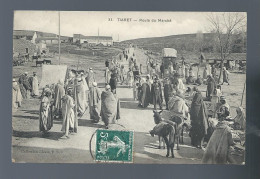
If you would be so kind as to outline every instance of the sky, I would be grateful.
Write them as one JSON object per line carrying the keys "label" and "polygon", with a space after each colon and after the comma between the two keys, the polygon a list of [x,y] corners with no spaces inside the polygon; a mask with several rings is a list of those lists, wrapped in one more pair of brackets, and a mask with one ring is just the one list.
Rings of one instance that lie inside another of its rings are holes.
{"label": "sky", "polygon": [[[93,36],[98,35],[98,30],[100,36],[112,36],[115,42],[119,39],[119,41],[133,39],[151,37],[158,37],[171,35],[195,33],[199,31],[204,32],[208,32],[210,29],[210,25],[206,17],[208,12],[144,12],[140,11],[136,12],[123,11],[125,12],[113,11],[60,11],[60,28],[61,35],[73,37],[73,34],[82,34],[88,36]],[[53,33],[58,34],[59,30],[59,11],[14,11],[14,30],[32,30]],[[159,22],[159,19],[166,20],[165,22]]]}

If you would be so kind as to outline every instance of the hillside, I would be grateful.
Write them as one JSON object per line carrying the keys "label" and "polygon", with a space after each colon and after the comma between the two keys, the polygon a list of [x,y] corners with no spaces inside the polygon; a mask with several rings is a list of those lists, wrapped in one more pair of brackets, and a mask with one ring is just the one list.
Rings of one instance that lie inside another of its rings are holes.
{"label": "hillside", "polygon": [[[121,45],[132,44],[136,45],[141,48],[157,53],[161,53],[162,49],[165,48],[174,48],[180,53],[186,54],[188,52],[198,52],[198,46],[199,40],[202,45],[202,51],[205,52],[214,52],[215,48],[215,44],[214,42],[216,38],[216,34],[214,33],[204,33],[202,34],[188,34],[174,35],[162,37],[142,38],[138,39],[128,40],[120,42]],[[235,37],[234,35],[235,44],[232,48],[232,52],[235,53],[240,53],[245,52],[246,48],[245,50],[246,39],[242,40],[242,36],[237,35]]]}

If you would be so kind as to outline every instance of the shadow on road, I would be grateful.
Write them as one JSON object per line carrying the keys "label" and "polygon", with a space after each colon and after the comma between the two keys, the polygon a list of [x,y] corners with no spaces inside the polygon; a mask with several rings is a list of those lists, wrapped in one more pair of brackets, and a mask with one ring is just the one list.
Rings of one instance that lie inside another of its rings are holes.
{"label": "shadow on road", "polygon": [[32,119],[35,120],[39,120],[39,116],[35,116],[23,115],[13,115],[13,117],[22,118]]}
{"label": "shadow on road", "polygon": [[39,115],[39,110],[20,110],[23,111],[24,113],[35,114]]}
{"label": "shadow on road", "polygon": [[15,137],[26,138],[43,138],[51,140],[57,140],[64,135],[62,132],[51,132],[51,131],[49,132],[45,135],[42,134],[44,133],[37,131],[19,131],[13,130],[13,134],[11,134]]}
{"label": "shadow on road", "polygon": [[130,101],[134,101],[134,99],[132,98],[120,98],[120,103],[122,101],[126,102]]}
{"label": "shadow on road", "polygon": [[79,119],[78,121],[78,125],[81,126],[87,127],[100,128],[104,128],[104,125],[98,123],[94,123],[90,120],[83,119]]}
{"label": "shadow on road", "polygon": [[134,101],[122,101],[122,99],[120,99],[120,107],[123,108],[129,109],[142,110],[150,110],[153,108],[149,107],[146,108],[138,107],[138,103]]}

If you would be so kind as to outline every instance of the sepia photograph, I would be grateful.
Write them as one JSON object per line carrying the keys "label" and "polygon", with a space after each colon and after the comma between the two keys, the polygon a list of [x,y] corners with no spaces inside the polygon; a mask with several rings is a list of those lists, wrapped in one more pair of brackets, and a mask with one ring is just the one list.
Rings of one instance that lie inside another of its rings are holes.
{"label": "sepia photograph", "polygon": [[15,10],[13,18],[12,117],[12,163],[97,163],[166,164],[222,164],[245,165],[246,141],[246,85],[247,39],[247,12],[218,12],[108,11],[53,11]]}

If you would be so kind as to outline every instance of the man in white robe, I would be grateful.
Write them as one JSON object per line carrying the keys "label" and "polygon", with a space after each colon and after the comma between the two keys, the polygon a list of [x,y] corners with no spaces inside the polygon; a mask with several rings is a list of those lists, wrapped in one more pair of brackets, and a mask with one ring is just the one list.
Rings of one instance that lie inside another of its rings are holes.
{"label": "man in white robe", "polygon": [[39,83],[38,78],[36,72],[33,72],[32,83],[32,96],[39,96]]}
{"label": "man in white robe", "polygon": [[67,135],[69,134],[69,130],[71,130],[73,131],[75,119],[74,108],[75,104],[73,99],[72,96],[72,90],[70,89],[68,89],[67,93],[62,99],[62,114],[63,120],[62,127],[61,131],[65,133],[63,137],[61,137],[65,139],[70,137]]}
{"label": "man in white robe", "polygon": [[13,102],[12,106],[14,111],[19,107],[21,107],[22,98],[22,94],[21,94],[19,86],[16,81],[17,80],[13,79],[13,83],[12,94],[12,102]]}
{"label": "man in white robe", "polygon": [[108,67],[106,67],[105,72],[105,84],[109,84],[111,76],[111,72]]}
{"label": "man in white robe", "polygon": [[77,82],[75,85],[76,85],[76,92],[77,108],[78,116],[82,116],[87,108],[88,107],[86,93],[86,86],[85,88],[84,83],[82,79],[80,78],[76,78]]}

